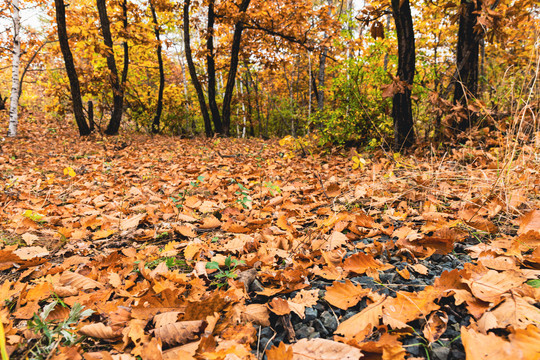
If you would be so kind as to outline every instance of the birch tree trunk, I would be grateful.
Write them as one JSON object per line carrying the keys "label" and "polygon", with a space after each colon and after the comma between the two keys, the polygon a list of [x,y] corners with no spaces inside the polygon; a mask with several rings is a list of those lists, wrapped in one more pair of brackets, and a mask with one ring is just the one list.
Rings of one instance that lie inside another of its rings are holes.
{"label": "birch tree trunk", "polygon": [[10,116],[8,134],[9,137],[14,137],[17,135],[18,117],[19,87],[19,73],[21,52],[20,37],[20,23],[19,0],[12,0],[13,35],[14,39],[12,67],[12,86],[10,104]]}

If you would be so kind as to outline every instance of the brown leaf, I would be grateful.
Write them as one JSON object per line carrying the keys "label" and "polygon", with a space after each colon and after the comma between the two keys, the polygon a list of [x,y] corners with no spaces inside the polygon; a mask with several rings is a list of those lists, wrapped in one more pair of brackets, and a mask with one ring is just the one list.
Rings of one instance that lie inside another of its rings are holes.
{"label": "brown leaf", "polygon": [[106,325],[102,323],[95,323],[91,324],[85,325],[78,330],[79,334],[95,338],[102,339],[110,340],[118,338],[123,335],[119,332],[114,331],[111,327]]}
{"label": "brown leaf", "polygon": [[313,359],[334,360],[357,360],[364,356],[360,350],[352,346],[331,340],[317,338],[312,340],[302,339],[292,345],[293,355],[294,353],[293,359],[298,360],[309,360]]}
{"label": "brown leaf", "polygon": [[507,291],[522,284],[527,280],[515,271],[498,272],[494,270],[489,270],[487,273],[473,280],[464,279],[464,282],[468,284],[471,289],[472,294],[479,299],[488,302],[497,302],[501,295]]}
{"label": "brown leaf", "polygon": [[448,315],[444,312],[438,311],[431,314],[427,322],[424,327],[423,332],[424,338],[428,340],[431,344],[432,343],[438,340],[442,334],[446,331],[448,322]]}
{"label": "brown leaf", "polygon": [[532,230],[532,231],[536,232],[540,232],[540,210],[534,210],[522,216],[519,220],[519,224],[520,226],[518,230],[518,235],[524,234]]}
{"label": "brown leaf", "polygon": [[170,345],[181,345],[197,339],[204,330],[207,325],[206,321],[202,320],[193,320],[191,321],[183,321],[156,327],[153,331],[154,335],[164,343]]}
{"label": "brown leaf", "polygon": [[69,271],[65,271],[60,278],[60,283],[64,286],[71,286],[76,288],[85,290],[99,288],[103,288],[102,284],[85,276]]}

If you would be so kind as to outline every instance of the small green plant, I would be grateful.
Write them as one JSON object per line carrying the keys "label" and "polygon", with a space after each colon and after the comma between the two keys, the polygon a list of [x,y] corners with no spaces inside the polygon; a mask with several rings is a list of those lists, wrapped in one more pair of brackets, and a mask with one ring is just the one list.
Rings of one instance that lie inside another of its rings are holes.
{"label": "small green plant", "polygon": [[540,279],[531,279],[533,280],[528,280],[526,283],[534,288],[540,288]]}
{"label": "small green plant", "polygon": [[264,181],[263,184],[266,188],[268,188],[271,195],[272,196],[274,196],[281,193],[281,190],[279,186],[269,181]]}
{"label": "small green plant", "polygon": [[66,306],[61,300],[55,300],[44,307],[42,311],[38,314],[34,314],[33,318],[28,323],[29,329],[41,336],[30,349],[28,359],[33,360],[43,360],[51,357],[59,345],[66,346],[71,346],[81,342],[84,338],[76,334],[75,325],[81,320],[92,315],[93,311],[89,309],[84,310],[84,306],[76,302],[71,309],[68,318],[58,323],[46,319],[51,312],[57,305]]}
{"label": "small green plant", "polygon": [[245,187],[241,184],[235,180],[234,179],[230,181],[237,184],[239,188],[239,190],[235,191],[235,195],[239,196],[237,197],[239,198],[235,201],[240,204],[241,204],[244,209],[248,209],[249,208],[248,203],[249,203],[253,202],[249,195],[250,190]]}
{"label": "small green plant", "polygon": [[159,264],[165,262],[166,265],[168,269],[179,268],[185,268],[186,264],[185,260],[181,259],[177,259],[176,257],[172,256],[170,257],[163,257],[149,262],[145,264],[145,268],[151,269],[155,269]]}
{"label": "small green plant", "polygon": [[44,216],[43,215],[36,212],[34,212],[31,210],[25,210],[22,215],[27,218],[37,223],[43,223],[45,222],[43,219]]}
{"label": "small green plant", "polygon": [[[191,195],[193,189],[189,188],[181,191],[177,196],[178,197],[171,196],[170,198],[178,209],[182,209],[185,201],[187,197]],[[191,181],[190,184],[191,187],[196,188],[200,187],[200,186],[204,180],[204,175],[203,177],[202,175],[197,177],[196,181]]]}
{"label": "small green plant", "polygon": [[226,285],[228,279],[234,279],[238,276],[236,272],[237,270],[237,266],[241,264],[246,264],[243,260],[232,259],[230,255],[225,259],[225,265],[224,269],[220,268],[219,264],[214,261],[206,263],[206,269],[214,269],[218,271],[214,277],[214,281],[210,284],[216,285],[219,289],[220,288]]}

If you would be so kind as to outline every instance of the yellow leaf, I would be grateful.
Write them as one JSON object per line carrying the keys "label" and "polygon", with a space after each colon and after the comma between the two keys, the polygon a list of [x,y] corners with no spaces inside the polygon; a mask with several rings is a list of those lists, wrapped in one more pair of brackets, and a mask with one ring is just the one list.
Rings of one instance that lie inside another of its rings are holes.
{"label": "yellow leaf", "polygon": [[69,175],[71,177],[75,177],[76,175],[75,171],[70,167],[67,167],[63,169],[64,175]]}

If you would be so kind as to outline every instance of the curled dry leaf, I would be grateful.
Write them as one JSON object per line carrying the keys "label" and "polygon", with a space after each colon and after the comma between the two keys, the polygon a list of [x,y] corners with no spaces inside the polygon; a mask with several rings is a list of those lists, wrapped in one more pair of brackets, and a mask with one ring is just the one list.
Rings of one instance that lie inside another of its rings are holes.
{"label": "curled dry leaf", "polygon": [[122,336],[122,334],[113,330],[113,328],[102,323],[96,323],[92,324],[85,325],[78,330],[79,334],[95,338],[102,339],[115,339]]}
{"label": "curled dry leaf", "polygon": [[277,298],[273,298],[268,304],[268,307],[270,311],[271,311],[277,315],[284,315],[288,314],[292,311],[291,310],[287,301],[283,299],[275,297]]}
{"label": "curled dry leaf", "polygon": [[360,350],[350,345],[326,339],[316,338],[318,339],[302,339],[292,345],[293,357],[294,360],[309,360],[313,359],[330,360],[357,360],[364,356]]}
{"label": "curled dry leaf", "polygon": [[252,322],[259,325],[264,326],[270,326],[269,315],[268,307],[263,304],[251,304],[247,305],[241,315],[242,320],[246,322]]}
{"label": "curled dry leaf", "polygon": [[153,330],[154,335],[164,343],[171,345],[181,345],[197,339],[204,330],[207,324],[206,321],[200,320],[194,320],[190,321],[185,321],[168,324],[158,327]]}
{"label": "curled dry leaf", "polygon": [[60,278],[60,283],[64,286],[71,286],[76,288],[85,290],[98,288],[102,288],[102,284],[85,276],[69,271],[65,271]]}
{"label": "curled dry leaf", "polygon": [[444,312],[438,311],[431,314],[427,322],[424,327],[423,332],[424,337],[431,343],[432,343],[438,340],[442,334],[446,331],[448,322],[448,315]]}
{"label": "curled dry leaf", "polygon": [[345,310],[356,305],[360,300],[369,294],[372,291],[368,289],[363,289],[361,285],[354,285],[350,280],[346,280],[345,283],[335,282],[330,286],[326,288],[325,299],[328,303],[341,309]]}

